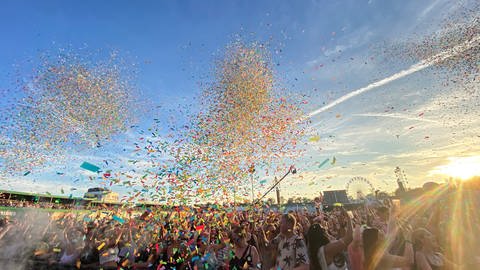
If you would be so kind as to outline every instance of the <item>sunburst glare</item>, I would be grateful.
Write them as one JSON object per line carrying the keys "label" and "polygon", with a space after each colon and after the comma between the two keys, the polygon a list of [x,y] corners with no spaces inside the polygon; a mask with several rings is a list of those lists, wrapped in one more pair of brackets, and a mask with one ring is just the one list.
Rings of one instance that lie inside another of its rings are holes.
{"label": "sunburst glare", "polygon": [[460,178],[458,179],[466,180],[472,177],[480,175],[480,156],[472,156],[468,157],[455,157],[449,158],[449,163],[445,165],[438,166],[431,171],[429,175],[438,175],[436,174],[444,175],[455,178]]}

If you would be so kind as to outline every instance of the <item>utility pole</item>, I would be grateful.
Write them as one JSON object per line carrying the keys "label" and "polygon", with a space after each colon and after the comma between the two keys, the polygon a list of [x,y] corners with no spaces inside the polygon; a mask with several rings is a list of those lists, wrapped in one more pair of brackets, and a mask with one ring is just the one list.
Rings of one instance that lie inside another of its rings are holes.
{"label": "utility pole", "polygon": [[276,187],[276,194],[277,200],[277,204],[279,207],[281,203],[280,198],[280,192],[279,187]]}
{"label": "utility pole", "polygon": [[233,190],[233,197],[234,195],[233,201],[234,205],[234,209],[236,209],[236,189],[234,185]]}
{"label": "utility pole", "polygon": [[255,167],[253,163],[249,168],[249,172],[251,177],[251,201],[253,205],[254,203],[254,177]]}
{"label": "utility pole", "polygon": [[254,185],[253,172],[251,175],[251,193],[252,199],[251,197],[252,204],[254,201]]}

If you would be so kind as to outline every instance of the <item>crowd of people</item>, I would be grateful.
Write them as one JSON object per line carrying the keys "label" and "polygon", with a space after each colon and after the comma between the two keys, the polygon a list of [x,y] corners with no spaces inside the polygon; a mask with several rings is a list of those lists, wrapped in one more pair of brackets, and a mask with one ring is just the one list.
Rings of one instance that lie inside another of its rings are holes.
{"label": "crowd of people", "polygon": [[28,208],[37,208],[58,209],[70,209],[73,207],[70,205],[62,204],[51,202],[36,202],[24,200],[18,200],[0,199],[0,206],[7,207]]}
{"label": "crowd of people", "polygon": [[341,205],[327,211],[320,209],[310,212],[306,209],[284,212],[263,207],[242,210],[215,206],[195,208],[149,209],[141,211],[118,207],[100,208],[82,212],[44,212],[32,210],[13,217],[3,217],[0,223],[0,263],[7,269],[203,269],[271,269],[280,270],[303,269],[321,269],[325,270],[344,269],[362,270],[385,269],[417,269],[422,270],[445,269],[480,269],[480,265],[474,252],[469,261],[455,261],[448,257],[452,242],[445,231],[447,224],[440,221],[449,209],[438,204],[413,214],[405,215],[403,208],[389,200],[380,203],[364,204],[346,209]]}

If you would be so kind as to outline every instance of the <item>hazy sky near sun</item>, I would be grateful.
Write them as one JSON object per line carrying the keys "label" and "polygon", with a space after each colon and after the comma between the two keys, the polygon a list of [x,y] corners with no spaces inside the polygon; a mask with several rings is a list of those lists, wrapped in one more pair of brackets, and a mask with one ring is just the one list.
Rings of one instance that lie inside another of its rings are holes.
{"label": "hazy sky near sun", "polygon": [[[148,127],[154,118],[166,119],[172,116],[181,121],[181,113],[169,111],[192,103],[202,90],[198,85],[206,79],[214,61],[226,45],[238,37],[269,43],[278,82],[290,91],[304,97],[306,115],[350,92],[394,74],[414,64],[397,55],[384,53],[391,45],[414,40],[420,41],[427,35],[440,31],[441,22],[473,1],[460,2],[447,0],[407,1],[350,0],[346,1],[271,1],[4,1],[0,10],[0,77],[0,90],[13,88],[12,75],[15,65],[46,50],[64,47],[98,49],[115,49],[138,62],[138,86],[151,104],[162,107],[158,114],[142,118],[140,126]],[[459,158],[480,156],[480,111],[476,107],[480,103],[478,82],[468,84],[469,92],[454,84],[445,85],[441,70],[427,68],[346,101],[311,118],[313,128],[303,140],[307,148],[306,154],[295,162],[299,173],[286,179],[281,188],[284,196],[313,196],[322,190],[343,189],[352,176],[366,177],[376,188],[392,191],[396,188],[394,169],[398,165],[405,171],[409,186],[418,186],[427,181],[441,181],[445,179],[443,166]],[[124,145],[112,143],[104,148],[74,153],[63,163],[49,165],[27,176],[7,176],[0,182],[0,188],[59,194],[62,189],[79,197],[89,187],[97,185],[80,177],[89,175],[78,167],[82,161],[100,164],[105,160],[115,160],[117,167],[133,158],[133,141],[141,135],[132,129],[122,136],[130,140]],[[318,168],[319,163],[334,156],[337,162]],[[265,178],[271,184],[272,176],[259,175],[258,182]],[[112,186],[113,190],[125,193],[127,188]],[[319,141],[307,139],[319,135]],[[257,192],[267,189],[261,186]]]}

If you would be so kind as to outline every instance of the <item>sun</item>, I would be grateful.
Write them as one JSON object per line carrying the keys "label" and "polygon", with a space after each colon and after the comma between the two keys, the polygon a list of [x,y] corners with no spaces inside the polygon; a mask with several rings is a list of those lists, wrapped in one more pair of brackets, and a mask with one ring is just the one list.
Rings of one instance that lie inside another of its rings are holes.
{"label": "sun", "polygon": [[463,180],[469,179],[475,176],[480,176],[480,156],[472,156],[468,157],[455,157],[449,158],[450,162],[449,164],[438,166],[433,169],[430,173],[430,175],[435,174],[440,174]]}

